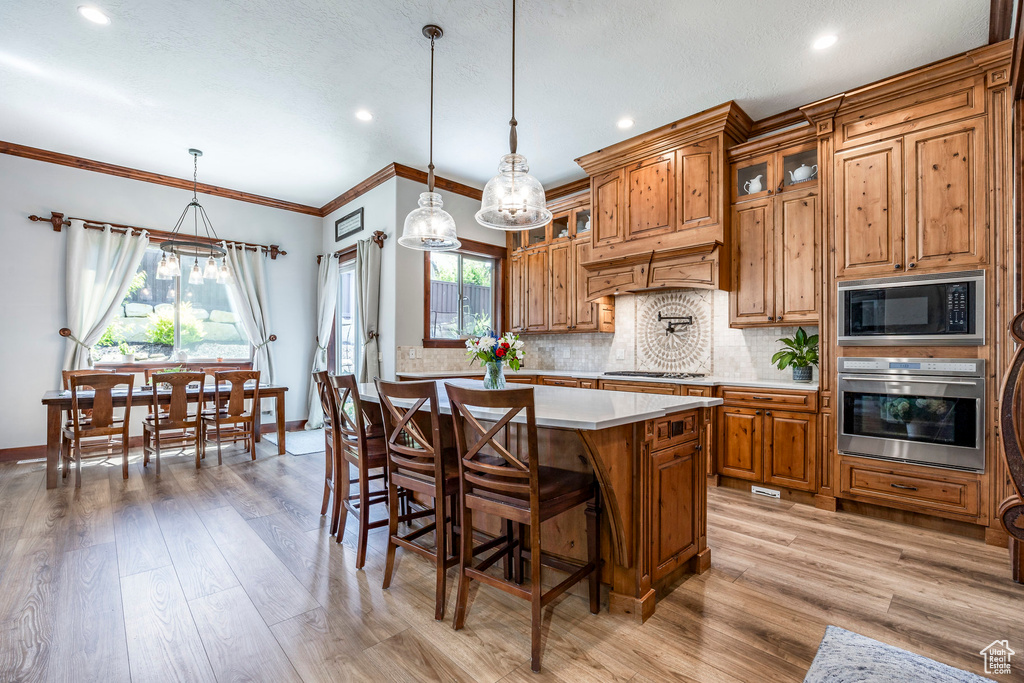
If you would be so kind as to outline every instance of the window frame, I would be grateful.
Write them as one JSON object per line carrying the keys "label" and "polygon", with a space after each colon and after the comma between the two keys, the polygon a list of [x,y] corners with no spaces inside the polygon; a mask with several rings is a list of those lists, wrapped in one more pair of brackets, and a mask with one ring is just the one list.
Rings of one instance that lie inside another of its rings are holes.
{"label": "window frame", "polygon": [[[493,286],[494,294],[495,330],[502,333],[507,318],[505,309],[506,291],[505,265],[507,254],[507,247],[461,238],[461,248],[446,253],[454,253],[466,256],[487,258],[494,261],[494,273]],[[424,298],[422,347],[427,348],[465,348],[466,337],[455,339],[431,338],[430,333],[431,288],[430,251],[424,251]]]}
{"label": "window frame", "polygon": [[[336,306],[331,328],[331,335],[327,345],[327,367],[330,371],[337,372],[337,323],[338,307]],[[341,250],[329,258],[337,258],[338,261],[337,266],[339,270],[346,266],[350,263],[354,264],[356,256],[356,248],[354,244],[349,247]],[[358,371],[358,367],[354,368]]]}

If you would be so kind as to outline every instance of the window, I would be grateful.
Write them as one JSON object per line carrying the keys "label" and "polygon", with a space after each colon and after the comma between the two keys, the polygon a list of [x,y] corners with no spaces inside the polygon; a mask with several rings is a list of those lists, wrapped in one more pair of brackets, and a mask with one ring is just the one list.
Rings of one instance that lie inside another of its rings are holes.
{"label": "window", "polygon": [[348,373],[357,374],[360,352],[360,339],[355,282],[355,263],[354,259],[341,264],[339,291],[335,320],[336,324],[334,349],[336,370],[338,374]]}
{"label": "window", "polygon": [[502,323],[502,270],[505,248],[463,239],[463,246],[460,250],[448,252],[425,252],[425,295],[424,346],[432,347],[446,346],[459,347],[467,337],[481,335],[490,330],[500,330]]}
{"label": "window", "polygon": [[158,361],[173,360],[179,350],[187,353],[189,359],[212,360],[216,359],[247,360],[251,358],[251,347],[228,291],[229,286],[207,279],[202,285],[190,285],[187,280],[191,261],[183,258],[182,269],[185,276],[166,280],[156,280],[156,270],[162,254],[159,248],[151,247],[146,252],[118,313],[93,350],[93,360],[100,362],[117,362],[121,360],[123,343],[137,360]]}

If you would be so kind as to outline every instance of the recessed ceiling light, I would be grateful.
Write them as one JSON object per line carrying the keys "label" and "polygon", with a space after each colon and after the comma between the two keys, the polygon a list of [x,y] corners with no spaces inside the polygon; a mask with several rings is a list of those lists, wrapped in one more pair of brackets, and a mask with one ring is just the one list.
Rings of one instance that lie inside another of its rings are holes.
{"label": "recessed ceiling light", "polygon": [[837,35],[829,34],[817,38],[813,43],[813,48],[820,50],[828,48],[835,44],[838,39]]}
{"label": "recessed ceiling light", "polygon": [[364,121],[369,121],[373,119],[373,114],[366,110],[358,110],[355,115],[359,120]]}
{"label": "recessed ceiling light", "polygon": [[620,119],[617,123],[618,128],[623,129],[627,129],[632,127],[635,123],[632,118],[625,117]]}
{"label": "recessed ceiling light", "polygon": [[102,25],[108,25],[111,21],[107,15],[98,8],[90,6],[79,6],[78,11],[83,17],[94,23]]}

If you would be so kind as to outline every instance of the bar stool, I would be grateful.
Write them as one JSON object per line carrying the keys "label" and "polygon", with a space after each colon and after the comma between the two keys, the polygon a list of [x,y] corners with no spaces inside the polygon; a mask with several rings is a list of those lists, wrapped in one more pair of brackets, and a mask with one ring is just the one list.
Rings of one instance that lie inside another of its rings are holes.
{"label": "bar stool", "polygon": [[[121,436],[122,466],[123,479],[128,479],[129,426],[134,374],[102,373],[78,374],[69,377],[72,402],[72,418],[70,426],[65,425],[62,429],[61,454],[64,461],[64,476],[67,476],[69,461],[73,455],[76,465],[76,488],[81,486],[81,464],[84,438]],[[112,395],[114,388],[122,385],[126,386],[126,398],[121,417],[115,417]],[[79,391],[90,389],[94,392],[88,416],[79,407]]]}
{"label": "bar stool", "polygon": [[[590,610],[595,614],[599,612],[600,550],[599,520],[600,508],[599,492],[592,475],[539,465],[533,387],[502,390],[478,390],[446,384],[454,421],[459,458],[461,525],[464,530],[472,529],[473,511],[494,515],[529,528],[529,550],[517,547],[516,584],[484,572],[496,559],[493,555],[474,566],[469,534],[463,534],[454,628],[462,629],[466,618],[469,580],[476,580],[532,602],[532,640],[531,669],[540,672],[542,609],[563,592],[589,576]],[[541,523],[581,505],[586,505],[588,562],[580,563],[544,555],[541,544]],[[526,462],[509,451],[497,439],[513,418],[524,410],[526,414]],[[542,565],[571,574],[566,579],[545,593],[542,588]],[[487,427],[471,414],[469,407],[504,410],[505,414]],[[521,587],[523,555],[530,559],[530,589]]]}
{"label": "bar stool", "polygon": [[[241,370],[239,371],[221,371],[214,373],[214,407],[210,410],[203,410],[201,414],[202,433],[200,440],[201,448],[200,457],[204,456],[210,428],[213,428],[217,446],[218,465],[222,465],[222,443],[226,441],[234,443],[240,441],[250,450],[252,460],[256,460],[255,432],[257,428],[259,409],[259,389],[260,371]],[[252,397],[246,409],[245,384],[250,381],[255,381]],[[227,392],[221,392],[224,383],[230,385]]]}
{"label": "bar stool", "polygon": [[[205,375],[201,372],[167,372],[163,373],[148,373],[151,384],[152,398],[150,409],[143,422],[143,467],[147,466],[151,454],[155,456],[157,475],[161,470],[161,457],[162,435],[170,432],[171,438],[167,445],[184,446],[194,444],[196,469],[200,469],[200,453],[202,394],[198,395],[195,400],[196,408],[194,413],[189,411],[189,399],[187,392],[189,385],[197,385],[202,391]],[[159,387],[162,384],[170,385],[171,393],[167,408],[164,411],[159,402]]]}
{"label": "bar stool", "polygon": [[338,496],[338,488],[335,475],[334,461],[341,447],[335,442],[339,435],[334,428],[337,418],[337,410],[336,397],[331,385],[328,371],[322,371],[312,374],[316,383],[324,417],[325,447],[325,473],[323,499],[321,512],[321,516],[325,515],[333,493],[334,499],[330,522],[330,531],[332,535],[336,534],[340,516],[341,502]]}
{"label": "bar stool", "polygon": [[[371,493],[369,486],[371,481],[386,479],[386,446],[382,427],[378,425],[368,427],[354,374],[330,375],[330,383],[335,395],[337,421],[332,425],[337,434],[335,442],[337,447],[334,460],[335,482],[341,489],[341,494],[335,493],[343,508],[340,512],[336,535],[337,542],[341,543],[344,535],[348,513],[352,513],[359,521],[356,568],[364,567],[369,531],[390,524],[387,519],[370,522],[370,509],[375,504],[387,504],[387,489]],[[352,483],[358,483],[358,493],[350,496],[349,491]],[[356,466],[357,476],[350,479],[349,464]],[[371,470],[379,470],[380,474],[371,474]]]}

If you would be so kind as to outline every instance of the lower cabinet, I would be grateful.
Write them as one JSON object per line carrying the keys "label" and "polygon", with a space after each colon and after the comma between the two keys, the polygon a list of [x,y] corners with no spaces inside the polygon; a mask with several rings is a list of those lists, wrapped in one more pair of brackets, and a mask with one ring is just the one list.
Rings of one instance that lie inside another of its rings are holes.
{"label": "lower cabinet", "polygon": [[541,385],[552,386],[556,386],[576,388],[580,387],[580,381],[574,378],[566,377],[543,376],[539,378],[539,382]]}
{"label": "lower cabinet", "polygon": [[723,407],[719,408],[719,427],[722,443],[719,452],[719,474],[755,481],[761,481],[763,468],[763,424],[762,411],[748,408]]}
{"label": "lower cabinet", "polygon": [[698,503],[697,498],[699,490],[706,485],[700,455],[702,448],[698,440],[692,441],[653,452],[651,466],[651,495],[653,555],[652,560],[652,578],[656,581],[669,574],[697,553],[697,541],[693,519]]}
{"label": "lower cabinet", "polygon": [[612,391],[616,391],[670,395],[678,395],[678,385],[667,383],[643,382],[633,382],[614,380],[599,380],[600,389]]}

